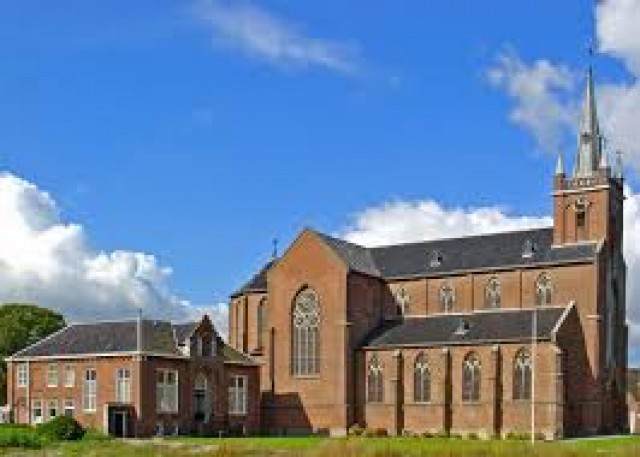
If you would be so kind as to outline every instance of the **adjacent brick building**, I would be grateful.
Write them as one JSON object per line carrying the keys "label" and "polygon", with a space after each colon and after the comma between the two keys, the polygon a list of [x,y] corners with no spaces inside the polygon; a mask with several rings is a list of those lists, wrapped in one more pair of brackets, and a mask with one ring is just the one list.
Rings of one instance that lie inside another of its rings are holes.
{"label": "adjacent brick building", "polygon": [[229,345],[255,359],[261,366],[261,427],[269,433],[345,433],[352,426],[386,429],[391,434],[410,432],[445,432],[489,436],[531,431],[532,419],[536,430],[550,438],[622,430],[627,427],[626,382],[627,365],[626,266],[622,255],[623,183],[620,166],[610,168],[599,131],[592,79],[589,71],[574,172],[568,176],[560,159],[553,180],[553,227],[532,230],[368,248],[305,229],[282,256],[268,264],[231,298]]}
{"label": "adjacent brick building", "polygon": [[10,357],[8,361],[8,404],[14,422],[36,425],[62,414],[73,416],[85,427],[92,427],[122,437],[179,434],[256,433],[259,429],[259,403],[260,391],[259,368],[252,360],[225,344],[206,315],[200,322],[178,325],[160,321],[142,320],[71,325]]}

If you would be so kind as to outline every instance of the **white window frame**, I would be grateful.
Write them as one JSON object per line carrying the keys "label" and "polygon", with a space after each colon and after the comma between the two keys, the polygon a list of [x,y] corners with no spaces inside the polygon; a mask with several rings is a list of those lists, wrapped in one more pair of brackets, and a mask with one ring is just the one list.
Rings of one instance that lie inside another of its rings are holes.
{"label": "white window frame", "polygon": [[[40,399],[33,399],[31,406],[31,423],[35,425],[37,424],[41,424],[44,422],[44,418],[43,401]],[[39,410],[39,414],[35,414],[37,410]]]}
{"label": "white window frame", "polygon": [[[88,413],[93,413],[97,411],[97,372],[95,368],[88,368],[84,371],[83,388],[83,410]],[[90,376],[89,378],[90,373],[93,373],[92,380]]]}
{"label": "white window frame", "polygon": [[47,387],[53,388],[58,387],[59,383],[59,372],[57,363],[50,363],[47,367]]}
{"label": "white window frame", "polygon": [[247,415],[248,407],[248,376],[244,375],[233,375],[230,377],[229,388],[229,396],[228,415],[241,416]]}
{"label": "white window frame", "polygon": [[28,365],[25,363],[19,363],[16,368],[17,386],[20,388],[26,388],[28,384]]}
{"label": "white window frame", "polygon": [[[75,413],[75,408],[73,399],[68,398],[64,400],[63,407],[63,415],[67,416],[68,417],[73,417]],[[71,411],[70,415],[69,416],[68,412]]]}
{"label": "white window frame", "polygon": [[[59,407],[58,400],[56,399],[51,399],[47,401],[47,416],[48,420],[51,420],[59,416]],[[52,415],[51,413],[52,411],[56,412]]]}
{"label": "white window frame", "polygon": [[[177,413],[179,409],[179,375],[177,370],[171,369],[158,369],[156,372],[156,411],[159,413]],[[173,376],[173,381],[170,380],[172,374]]]}
{"label": "white window frame", "polygon": [[115,401],[119,403],[131,403],[131,372],[129,368],[116,368],[115,381],[116,386],[115,393]]}
{"label": "white window frame", "polygon": [[65,364],[64,375],[64,387],[70,388],[75,386],[75,370],[73,365],[67,364],[66,366]]}

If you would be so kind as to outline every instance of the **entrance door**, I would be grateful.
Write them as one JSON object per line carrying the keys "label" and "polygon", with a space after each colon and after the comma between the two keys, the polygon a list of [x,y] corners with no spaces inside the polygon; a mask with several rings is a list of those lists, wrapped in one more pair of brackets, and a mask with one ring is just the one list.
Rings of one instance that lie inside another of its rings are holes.
{"label": "entrance door", "polygon": [[115,411],[113,417],[114,421],[113,426],[113,434],[117,437],[122,438],[127,437],[127,413],[123,411]]}

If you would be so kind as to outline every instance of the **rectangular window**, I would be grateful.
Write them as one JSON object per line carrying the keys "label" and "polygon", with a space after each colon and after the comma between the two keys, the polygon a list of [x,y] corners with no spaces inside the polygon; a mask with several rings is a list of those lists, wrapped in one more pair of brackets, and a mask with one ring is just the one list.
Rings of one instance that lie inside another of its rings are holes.
{"label": "rectangular window", "polygon": [[95,412],[96,410],[97,379],[97,374],[95,369],[86,369],[85,372],[83,387],[83,407],[84,411],[89,412]]}
{"label": "rectangular window", "polygon": [[67,387],[74,387],[75,383],[75,371],[73,366],[71,365],[67,365],[65,366],[64,377],[64,386]]}
{"label": "rectangular window", "polygon": [[56,364],[50,364],[48,365],[47,374],[47,387],[58,387],[58,365]]}
{"label": "rectangular window", "polygon": [[198,336],[197,338],[196,336],[196,354],[198,357],[202,357],[203,355],[203,341],[202,337]]}
{"label": "rectangular window", "polygon": [[27,387],[28,381],[28,367],[26,363],[21,363],[17,365],[17,370],[16,374],[17,380],[17,386],[22,388]]}
{"label": "rectangular window", "polygon": [[248,384],[248,380],[247,376],[231,376],[229,386],[229,414],[234,415],[247,415]]}
{"label": "rectangular window", "polygon": [[157,402],[156,406],[157,412],[166,413],[178,413],[178,374],[177,370],[161,369],[157,371],[156,398]]}
{"label": "rectangular window", "polygon": [[48,416],[49,420],[53,419],[58,416],[58,401],[56,400],[49,400],[48,403]]}
{"label": "rectangular window", "polygon": [[36,399],[32,401],[32,416],[31,418],[32,424],[39,424],[43,423],[43,409],[42,400]]}
{"label": "rectangular window", "polygon": [[130,403],[131,399],[131,375],[129,369],[116,369],[116,402],[121,403]]}
{"label": "rectangular window", "polygon": [[65,399],[64,402],[64,415],[68,417],[73,417],[74,415],[74,404],[73,399]]}

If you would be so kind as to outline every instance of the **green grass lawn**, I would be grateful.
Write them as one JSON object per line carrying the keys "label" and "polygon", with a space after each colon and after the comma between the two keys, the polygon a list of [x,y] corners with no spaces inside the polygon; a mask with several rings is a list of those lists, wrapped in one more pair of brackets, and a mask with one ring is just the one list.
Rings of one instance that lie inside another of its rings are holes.
{"label": "green grass lawn", "polygon": [[148,457],[157,456],[184,457],[201,455],[223,457],[261,456],[302,457],[396,457],[404,456],[483,457],[596,457],[640,457],[640,437],[624,437],[542,443],[538,443],[534,446],[527,442],[517,441],[443,439],[435,438],[424,439],[416,438],[355,438],[341,439],[319,438],[185,438],[133,441],[82,441],[49,445],[39,450],[0,450],[0,455],[14,455],[40,457],[57,456],[69,456],[88,457],[95,456]]}

